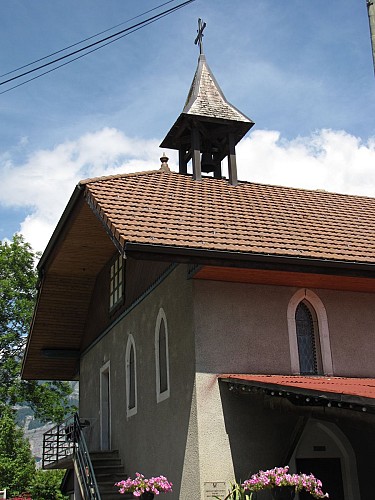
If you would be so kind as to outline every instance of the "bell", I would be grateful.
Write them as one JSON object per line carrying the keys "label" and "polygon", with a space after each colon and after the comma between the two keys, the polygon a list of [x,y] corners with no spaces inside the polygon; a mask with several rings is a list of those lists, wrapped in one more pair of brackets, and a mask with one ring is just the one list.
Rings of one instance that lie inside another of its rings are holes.
{"label": "bell", "polygon": [[212,153],[207,152],[203,152],[201,156],[201,171],[207,173],[216,171],[215,170],[215,163],[213,159]]}

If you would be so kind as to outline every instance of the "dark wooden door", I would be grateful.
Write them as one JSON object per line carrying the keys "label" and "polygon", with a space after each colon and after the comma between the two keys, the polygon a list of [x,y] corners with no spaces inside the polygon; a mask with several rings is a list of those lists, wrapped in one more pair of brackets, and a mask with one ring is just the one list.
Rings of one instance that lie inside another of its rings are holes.
{"label": "dark wooden door", "polygon": [[[323,485],[323,491],[329,494],[329,500],[345,500],[344,493],[341,466],[340,458],[305,458],[303,459],[296,459],[297,472],[308,474],[312,473],[316,477],[322,481]],[[301,500],[311,500],[311,494],[301,492],[299,496]]]}

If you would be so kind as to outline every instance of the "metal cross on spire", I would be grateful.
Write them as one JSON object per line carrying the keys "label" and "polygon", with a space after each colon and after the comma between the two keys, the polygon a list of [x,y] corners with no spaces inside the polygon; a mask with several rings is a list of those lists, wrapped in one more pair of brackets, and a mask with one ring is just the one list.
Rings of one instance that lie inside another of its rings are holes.
{"label": "metal cross on spire", "polygon": [[198,28],[197,33],[198,33],[194,43],[199,45],[200,53],[202,56],[203,52],[203,30],[205,29],[206,25],[206,23],[202,21],[203,20],[199,18],[198,21]]}

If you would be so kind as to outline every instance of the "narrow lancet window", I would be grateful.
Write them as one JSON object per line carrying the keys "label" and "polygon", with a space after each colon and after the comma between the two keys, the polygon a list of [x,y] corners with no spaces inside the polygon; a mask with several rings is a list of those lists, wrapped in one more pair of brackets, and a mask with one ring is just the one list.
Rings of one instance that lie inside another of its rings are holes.
{"label": "narrow lancet window", "polygon": [[169,380],[169,367],[168,344],[168,331],[166,318],[163,309],[160,309],[156,322],[155,335],[155,350],[156,372],[156,388],[157,402],[160,402],[168,398],[170,393]]}
{"label": "narrow lancet window", "polygon": [[166,351],[167,347],[166,340],[166,336],[165,323],[163,318],[160,325],[159,336],[159,371],[160,389],[160,393],[165,392],[168,388],[167,365],[167,356]]}
{"label": "narrow lancet window", "polygon": [[128,341],[126,352],[126,391],[127,413],[127,417],[134,415],[137,411],[137,391],[136,368],[136,354],[134,340],[130,334]]}
{"label": "narrow lancet window", "polygon": [[304,300],[298,304],[295,315],[298,349],[300,369],[300,374],[311,375],[315,375],[321,373],[321,357],[319,339],[317,322],[315,316],[315,311]]}

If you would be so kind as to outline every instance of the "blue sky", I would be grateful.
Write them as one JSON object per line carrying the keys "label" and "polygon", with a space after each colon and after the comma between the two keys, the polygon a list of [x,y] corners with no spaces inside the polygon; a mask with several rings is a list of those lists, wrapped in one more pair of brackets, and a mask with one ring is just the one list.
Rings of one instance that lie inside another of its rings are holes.
{"label": "blue sky", "polygon": [[[85,177],[158,167],[161,152],[157,147],[182,109],[197,63],[198,49],[194,45],[198,16],[206,21],[204,48],[208,62],[229,101],[256,122],[254,129],[238,148],[240,178],[249,181],[291,185],[373,196],[375,192],[375,87],[366,4],[365,0],[197,0],[185,8],[108,46],[39,79],[0,96],[0,165],[2,181],[0,188],[0,238],[11,238],[15,231],[22,231],[35,248],[43,249],[77,181]],[[0,22],[0,73],[6,72],[128,19],[160,4],[163,0],[53,0],[2,0]],[[174,152],[167,152],[171,158],[171,167],[175,166]]]}

